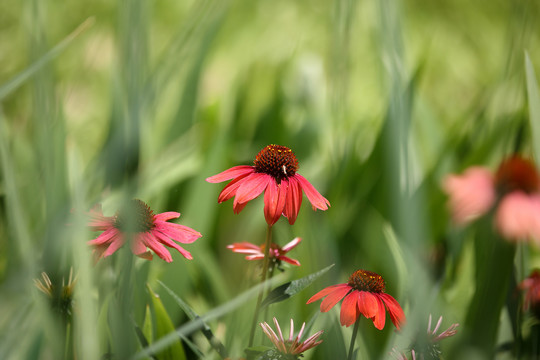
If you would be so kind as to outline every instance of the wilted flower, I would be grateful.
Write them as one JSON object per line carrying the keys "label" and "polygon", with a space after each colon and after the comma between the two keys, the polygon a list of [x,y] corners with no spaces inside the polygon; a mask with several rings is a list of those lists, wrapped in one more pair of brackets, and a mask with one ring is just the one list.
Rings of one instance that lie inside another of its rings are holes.
{"label": "wilted flower", "polygon": [[48,297],[51,302],[52,308],[65,316],[71,316],[73,308],[73,292],[77,279],[73,277],[73,270],[71,267],[70,270],[69,277],[66,284],[64,277],[62,281],[60,288],[58,288],[58,284],[53,284],[49,276],[44,272],[41,273],[42,280],[38,279],[34,279],[35,286]]}
{"label": "wilted flower", "polygon": [[287,147],[272,144],[267,146],[258,153],[254,161],[254,166],[235,166],[205,180],[211,183],[217,183],[233,179],[222,191],[217,199],[220,203],[235,197],[233,205],[234,213],[238,213],[246,206],[248,202],[254,199],[264,192],[264,213],[266,221],[269,225],[275,224],[282,214],[287,217],[291,225],[295,223],[302,201],[302,190],[306,195],[314,209],[327,210],[330,204],[304,177],[297,173],[298,167],[298,162],[293,152]]}
{"label": "wilted flower", "polygon": [[[300,261],[288,257],[284,255],[294,248],[301,242],[301,238],[297,237],[283,247],[282,247],[272,242],[269,253],[269,257],[271,264],[270,266],[275,266],[279,267],[282,260],[296,266],[300,266]],[[258,246],[248,242],[243,242],[239,243],[234,243],[226,247],[234,252],[238,253],[249,254],[244,258],[247,260],[260,260],[264,259],[265,245]]]}
{"label": "wilted flower", "polygon": [[281,355],[285,355],[281,359],[297,359],[304,352],[322,343],[322,340],[318,340],[318,339],[324,331],[320,331],[311,336],[303,342],[301,342],[302,335],[305,327],[305,323],[303,323],[301,329],[295,338],[294,333],[294,324],[292,318],[290,321],[289,339],[285,340],[277,320],[274,316],[273,320],[278,333],[277,335],[266,322],[260,324],[263,330],[272,342]]}
{"label": "wilted flower", "polygon": [[112,217],[103,216],[100,205],[91,210],[89,226],[94,231],[105,231],[95,239],[88,242],[88,244],[94,246],[98,258],[110,256],[123,245],[129,238],[132,252],[137,256],[151,260],[153,255],[146,248],[153,250],[159,257],[168,262],[172,261],[171,255],[164,245],[176,249],[187,259],[192,259],[192,255],[172,240],[186,244],[193,242],[202,236],[200,233],[186,226],[168,222],[166,221],[180,217],[180,212],[167,212],[159,214],[154,214],[150,207],[141,200],[136,199],[129,201],[129,207],[118,212]]}
{"label": "wilted flower", "polygon": [[530,310],[536,317],[540,319],[540,272],[537,268],[531,272],[531,274],[519,284],[519,288],[525,291],[524,298],[524,302],[523,306],[525,311]]}
{"label": "wilted flower", "polygon": [[340,319],[341,325],[348,327],[356,322],[360,314],[373,321],[375,327],[380,330],[384,328],[386,315],[385,306],[388,311],[392,322],[398,330],[405,321],[405,315],[399,303],[391,296],[385,293],[385,283],[383,278],[379,275],[373,272],[362,270],[358,270],[350,276],[348,283],[340,284],[327,287],[310,298],[307,303],[308,304],[323,298],[320,308],[321,312],[327,312],[342,299],[344,299],[341,306]]}
{"label": "wilted flower", "polygon": [[540,241],[540,177],[533,163],[516,155],[503,161],[494,175],[488,169],[481,167],[472,167],[466,170],[463,175],[450,175],[444,180],[443,187],[449,196],[449,206],[454,220],[457,224],[462,225],[474,220],[487,213],[493,206],[497,205],[495,216],[495,225],[499,232],[506,238],[513,240],[533,238]]}

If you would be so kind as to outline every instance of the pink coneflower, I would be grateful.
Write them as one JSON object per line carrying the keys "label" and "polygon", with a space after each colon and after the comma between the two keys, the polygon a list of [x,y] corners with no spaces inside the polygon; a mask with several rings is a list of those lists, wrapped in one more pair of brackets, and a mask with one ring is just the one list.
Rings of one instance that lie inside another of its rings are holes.
{"label": "pink coneflower", "polygon": [[342,299],[344,299],[341,306],[340,321],[343,326],[349,326],[355,323],[361,313],[365,317],[372,320],[375,327],[380,330],[384,329],[386,315],[385,306],[388,311],[392,322],[398,330],[405,321],[405,315],[399,303],[391,296],[385,293],[385,283],[383,278],[379,275],[373,272],[362,270],[358,270],[350,276],[348,283],[329,286],[316,294],[308,300],[307,305],[324,297],[320,307],[321,312],[327,312]]}
{"label": "pink coneflower", "polygon": [[129,202],[129,207],[123,211],[119,211],[116,215],[111,217],[103,216],[100,205],[91,210],[89,226],[94,231],[105,231],[95,239],[88,242],[89,245],[95,246],[95,251],[98,257],[107,257],[123,246],[126,240],[130,239],[131,250],[136,255],[151,260],[153,255],[146,248],[153,250],[159,257],[168,262],[172,261],[171,255],[164,245],[176,249],[186,258],[192,260],[192,255],[172,240],[186,244],[193,242],[202,236],[200,233],[188,227],[166,221],[180,217],[180,212],[167,212],[159,214],[154,214],[150,207],[141,200],[135,199]]}
{"label": "pink coneflower", "polygon": [[[269,257],[272,264],[279,266],[282,260],[296,266],[300,266],[300,261],[288,257],[284,255],[294,248],[301,242],[301,238],[298,237],[282,247],[272,242],[269,253]],[[244,258],[247,260],[264,260],[265,245],[258,246],[248,242],[242,242],[240,243],[234,243],[226,247],[236,253],[249,254]]]}
{"label": "pink coneflower", "polygon": [[531,272],[531,274],[519,284],[519,288],[525,292],[524,298],[524,302],[523,306],[525,311],[530,310],[533,315],[540,319],[540,272],[537,268]]}
{"label": "pink coneflower", "polygon": [[298,167],[298,162],[293,152],[287,147],[272,144],[267,146],[258,153],[254,161],[254,166],[241,165],[233,167],[205,180],[211,183],[217,183],[233,179],[222,191],[217,200],[221,203],[234,197],[233,210],[236,215],[246,206],[249,201],[254,199],[264,192],[264,213],[266,221],[269,225],[275,224],[282,214],[287,217],[291,226],[296,221],[302,201],[302,190],[306,195],[314,209],[327,210],[330,204],[304,177],[297,173]]}
{"label": "pink coneflower", "polygon": [[466,170],[463,175],[451,175],[445,178],[442,186],[449,196],[449,205],[454,221],[459,225],[463,225],[485,215],[492,207],[497,206],[495,213],[495,225],[500,234],[511,240],[526,239],[531,238],[540,240],[540,177],[534,165],[529,161],[516,155],[507,159],[501,163],[496,173],[492,174],[488,169],[481,167],[472,167]]}
{"label": "pink coneflower", "polygon": [[322,335],[323,331],[320,331],[311,336],[303,342],[300,341],[305,327],[305,323],[303,323],[298,335],[294,338],[294,324],[292,318],[290,321],[289,339],[285,340],[277,320],[274,316],[273,320],[277,330],[277,335],[273,330],[266,322],[260,324],[264,332],[269,338],[280,353],[285,356],[289,355],[289,358],[297,359],[304,352],[322,343],[322,340],[317,339]]}

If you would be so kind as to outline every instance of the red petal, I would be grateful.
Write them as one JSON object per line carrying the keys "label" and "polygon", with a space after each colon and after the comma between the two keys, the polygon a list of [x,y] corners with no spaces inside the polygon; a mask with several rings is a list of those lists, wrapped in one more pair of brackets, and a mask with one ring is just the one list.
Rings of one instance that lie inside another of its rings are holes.
{"label": "red petal", "polygon": [[283,251],[288,252],[298,245],[301,241],[302,239],[299,237],[297,237],[295,238],[284,246],[282,248]]}
{"label": "red petal", "polygon": [[286,256],[279,256],[278,259],[286,262],[296,266],[300,266],[301,265],[299,261],[295,259],[292,259]]}
{"label": "red petal", "polygon": [[140,234],[146,246],[153,250],[158,256],[167,262],[172,262],[172,257],[169,251],[160,243],[158,241],[154,235],[150,233],[143,233],[141,234]]}
{"label": "red petal", "polygon": [[357,299],[358,300],[357,305],[359,310],[366,318],[371,319],[377,314],[378,310],[378,304],[376,296],[369,292],[365,291],[359,291],[359,295]]}
{"label": "red petal", "polygon": [[222,172],[216,175],[207,178],[206,181],[212,183],[217,183],[232,179],[243,175],[247,175],[255,171],[253,166],[242,165],[240,166],[236,166]]}
{"label": "red petal", "polygon": [[344,298],[341,306],[340,321],[341,325],[349,327],[351,325],[355,323],[358,317],[359,313],[357,305],[358,296],[360,291],[354,290]]}
{"label": "red petal", "polygon": [[373,321],[374,325],[377,329],[381,330],[383,329],[385,324],[386,312],[384,304],[380,296],[380,294],[374,294],[375,297],[377,301],[377,308],[375,316],[373,317]]}
{"label": "red petal", "polygon": [[234,202],[235,208],[239,204],[245,203],[252,200],[258,196],[264,191],[268,184],[272,179],[270,175],[258,173],[252,173],[246,177],[242,183],[237,190]]}
{"label": "red petal", "polygon": [[349,286],[345,287],[344,287],[336,289],[325,297],[322,302],[320,308],[321,312],[326,312],[328,311],[335,305],[351,290]]}
{"label": "red petal", "polygon": [[103,254],[103,257],[106,257],[111,255],[115,252],[120,248],[122,247],[125,241],[123,237],[123,236],[118,235],[120,236],[115,236],[113,241],[112,242]]}
{"label": "red petal", "polygon": [[325,288],[314,295],[308,300],[306,304],[309,304],[320,299],[324,297],[333,291],[338,288],[346,288],[350,289],[349,285],[345,283],[346,284],[339,284],[330,286],[326,288]]}
{"label": "red petal", "polygon": [[242,184],[242,180],[246,178],[249,175],[245,175],[236,178],[227,184],[223,190],[221,192],[218,197],[218,203],[221,203],[228,200],[234,196],[235,196],[238,189]]}
{"label": "red petal", "polygon": [[313,207],[321,210],[327,210],[330,204],[328,200],[321,195],[304,177],[299,174],[295,174],[294,176],[298,181],[303,190],[311,203]]}
{"label": "red petal", "polygon": [[159,232],[170,238],[171,238],[181,243],[191,243],[198,239],[198,238],[202,237],[202,234],[188,227],[182,225],[164,222],[159,222],[155,224],[155,227],[151,232]]}
{"label": "red petal", "polygon": [[108,243],[113,242],[115,238],[116,237],[120,235],[119,230],[113,227],[105,231],[101,234],[95,239],[88,241],[87,244],[92,245],[102,245]]}
{"label": "red petal", "polygon": [[287,199],[285,207],[285,214],[289,222],[292,226],[294,224],[297,218],[300,208],[302,200],[302,190],[300,185],[295,177],[291,177],[287,180],[289,180],[289,189],[287,193]]}
{"label": "red petal", "polygon": [[282,180],[280,185],[278,185],[273,177],[266,188],[264,199],[265,206],[264,207],[265,218],[268,225],[272,225],[276,223],[279,219],[283,212],[285,204],[287,192],[288,184],[287,180]]}
{"label": "red petal", "polygon": [[395,325],[398,330],[400,330],[401,326],[405,323],[405,316],[403,310],[400,305],[393,297],[383,292],[380,296],[384,302],[389,313],[391,318],[392,323]]}
{"label": "red petal", "polygon": [[155,232],[154,235],[157,239],[160,242],[179,251],[186,259],[190,260],[193,258],[190,252],[189,252],[164,235],[159,233],[160,232]]}

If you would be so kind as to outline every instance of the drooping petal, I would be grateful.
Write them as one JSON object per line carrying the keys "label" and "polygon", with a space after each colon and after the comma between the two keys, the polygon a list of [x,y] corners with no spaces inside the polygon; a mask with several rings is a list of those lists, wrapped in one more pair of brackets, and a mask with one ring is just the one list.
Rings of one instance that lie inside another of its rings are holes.
{"label": "drooping petal", "polygon": [[359,293],[357,290],[353,290],[345,297],[341,305],[340,320],[341,325],[349,327],[351,325],[355,323],[358,317],[359,313],[357,305],[357,301]]}
{"label": "drooping petal", "polygon": [[351,288],[348,284],[344,283],[345,284],[330,285],[332,286],[327,287],[322,290],[318,292],[309,299],[306,304],[309,304],[320,299],[324,297],[338,288],[344,288],[351,289]]}
{"label": "drooping petal", "polygon": [[222,203],[222,202],[226,201],[235,196],[238,189],[242,184],[244,180],[248,175],[244,175],[236,178],[229,182],[221,192],[218,197],[218,203]]}
{"label": "drooping petal", "polygon": [[481,167],[471,167],[464,172],[463,175],[451,175],[445,178],[443,182],[443,188],[449,196],[449,206],[454,222],[459,225],[463,225],[483,215],[488,211],[495,201],[496,196],[493,176],[488,169]]}
{"label": "drooping petal", "polygon": [[374,296],[377,302],[377,308],[375,316],[373,317],[373,321],[374,325],[378,330],[382,330],[383,329],[385,324],[386,312],[385,307],[383,301],[379,295],[381,294],[374,294]]}
{"label": "drooping petal", "polygon": [[286,204],[285,206],[284,213],[288,220],[289,224],[293,225],[297,218],[300,208],[302,201],[302,190],[297,178],[293,176],[288,179],[289,183],[289,188],[287,194]]}
{"label": "drooping petal", "polygon": [[280,184],[278,185],[273,177],[266,188],[264,199],[264,212],[266,221],[268,225],[272,225],[276,223],[279,219],[283,212],[285,204],[287,193],[288,183],[286,180],[282,180]]}
{"label": "drooping petal", "polygon": [[299,237],[297,237],[295,238],[284,246],[282,248],[283,251],[288,252],[298,245],[301,241],[302,239]]}
{"label": "drooping petal", "polygon": [[113,226],[115,217],[110,217],[104,216],[102,212],[102,208],[101,204],[97,204],[91,208],[88,214],[90,218],[88,224],[91,230],[96,231],[103,231],[108,229]]}
{"label": "drooping petal", "polygon": [[131,240],[130,245],[132,252],[136,255],[138,255],[146,252],[147,250],[147,248],[141,239],[137,237],[135,237],[135,238]]}
{"label": "drooping petal", "polygon": [[296,266],[300,266],[301,265],[299,261],[295,259],[290,258],[286,256],[282,255],[283,256],[279,256],[278,259],[286,262]]}
{"label": "drooping petal", "polygon": [[107,248],[103,254],[103,258],[111,255],[115,252],[120,248],[122,247],[125,241],[124,236],[123,236],[119,233],[117,233],[117,234],[113,239],[111,243],[108,248]]}
{"label": "drooping petal", "polygon": [[379,304],[378,304],[376,296],[369,292],[365,291],[359,291],[359,295],[357,299],[357,305],[359,310],[366,318],[370,319],[374,317],[377,313]]}
{"label": "drooping petal", "polygon": [[181,225],[172,223],[162,222],[156,222],[155,227],[152,231],[155,232],[159,232],[181,243],[191,243],[203,236],[199,232],[192,229],[186,226]]}
{"label": "drooping petal", "polygon": [[207,178],[206,181],[212,183],[217,183],[229,180],[235,178],[239,176],[247,175],[255,171],[253,166],[242,165],[240,166],[236,166],[226,170],[216,175]]}
{"label": "drooping petal", "polygon": [[[387,308],[392,322],[395,326],[397,330],[400,330],[401,326],[405,323],[405,316],[403,310],[398,302],[390,295],[382,292],[379,296],[383,301]],[[437,330],[440,323],[439,323],[435,331]]]}
{"label": "drooping petal", "polygon": [[158,232],[154,232],[153,234],[159,242],[163,243],[165,245],[173,248],[180,252],[186,259],[191,260],[193,259],[191,253],[186,250],[179,245],[177,244],[166,236]]}
{"label": "drooping petal", "polygon": [[260,247],[254,244],[247,242],[242,242],[240,243],[235,243],[228,245],[227,244],[227,248],[232,250],[233,252],[240,253],[261,253],[261,251]]}
{"label": "drooping petal", "polygon": [[153,250],[158,256],[167,262],[172,262],[172,258],[171,255],[167,249],[160,243],[158,241],[155,236],[151,233],[141,233],[140,235],[146,246]]}
{"label": "drooping petal", "polygon": [[300,174],[296,173],[294,176],[298,181],[303,190],[314,209],[327,210],[330,205],[329,201],[320,194],[313,186],[313,185],[302,176]]}
{"label": "drooping petal", "polygon": [[506,238],[512,240],[526,240],[531,237],[538,241],[540,238],[540,197],[528,195],[520,191],[514,191],[503,198],[497,210],[496,217],[496,225],[500,233]]}
{"label": "drooping petal", "polygon": [[327,312],[335,305],[351,290],[350,287],[342,287],[336,289],[325,297],[321,303],[321,304],[320,308],[321,312]]}
{"label": "drooping petal", "polygon": [[180,217],[181,214],[177,212],[166,212],[162,213],[154,215],[154,220],[161,221],[165,221],[176,218]]}
{"label": "drooping petal", "polygon": [[239,187],[236,192],[236,195],[234,201],[234,208],[238,204],[242,204],[254,199],[260,195],[266,188],[268,184],[272,179],[272,176],[262,173],[253,173],[244,178],[244,179]]}
{"label": "drooping petal", "polygon": [[92,245],[100,245],[112,242],[114,238],[118,236],[119,232],[117,228],[112,227],[105,231],[101,234],[95,239],[88,241],[87,244]]}

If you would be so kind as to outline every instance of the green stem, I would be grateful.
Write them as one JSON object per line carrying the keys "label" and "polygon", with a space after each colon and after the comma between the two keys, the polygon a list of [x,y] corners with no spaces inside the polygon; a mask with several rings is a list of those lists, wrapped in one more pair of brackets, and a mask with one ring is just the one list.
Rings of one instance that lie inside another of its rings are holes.
{"label": "green stem", "polygon": [[[269,252],[271,244],[272,230],[271,225],[268,225],[266,236],[265,249],[263,264],[263,269],[261,283],[264,283],[266,280],[269,262]],[[253,317],[250,335],[249,343],[248,347],[251,347],[253,345],[255,330],[257,324],[257,320],[261,305],[264,292],[264,287],[261,287],[258,298]]]}
{"label": "green stem", "polygon": [[351,339],[348,356],[348,360],[352,360],[354,351],[354,346],[357,335],[358,330],[360,321],[360,315],[356,320],[351,338]]}

